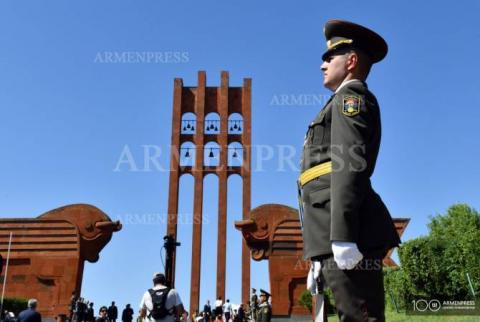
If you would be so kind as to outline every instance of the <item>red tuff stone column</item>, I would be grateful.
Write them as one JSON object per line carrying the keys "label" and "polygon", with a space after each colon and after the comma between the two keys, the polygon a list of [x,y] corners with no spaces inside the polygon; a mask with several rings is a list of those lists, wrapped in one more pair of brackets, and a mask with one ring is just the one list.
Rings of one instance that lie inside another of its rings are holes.
{"label": "red tuff stone column", "polygon": [[194,141],[196,152],[195,154],[196,158],[193,170],[194,182],[194,198],[193,221],[192,254],[191,286],[190,295],[190,311],[193,312],[198,309],[199,305],[201,266],[201,252],[202,220],[203,199],[204,157],[204,128],[205,106],[205,99],[206,77],[205,72],[202,71],[198,73],[198,85],[195,99],[196,131],[194,137]]}
{"label": "red tuff stone column", "polygon": [[217,102],[220,119],[220,132],[218,136],[218,143],[220,147],[220,159],[219,166],[217,170],[217,174],[219,179],[219,192],[218,215],[218,228],[217,251],[217,285],[216,292],[217,298],[220,297],[225,298],[226,266],[227,226],[227,199],[228,175],[227,171],[228,165],[228,99],[229,77],[228,72],[223,71],[221,74],[221,86],[217,98]]}
{"label": "red tuff stone column", "polygon": [[[251,79],[244,79],[242,95],[242,114],[244,123],[242,136],[243,150],[243,163],[241,172],[243,180],[243,220],[248,219],[250,215],[251,203]],[[249,303],[250,283],[250,251],[244,239],[242,242],[242,303]]]}
{"label": "red tuff stone column", "polygon": [[[182,94],[183,84],[182,79],[176,78],[174,82],[174,95],[173,102],[172,125],[171,148],[170,168],[169,187],[168,212],[167,234],[171,236],[176,240],[177,236],[178,210],[179,178],[179,163],[181,124],[182,108],[181,110],[182,102]],[[174,252],[171,265],[172,267],[169,268],[171,275],[172,286],[175,285],[175,269],[176,257]]]}

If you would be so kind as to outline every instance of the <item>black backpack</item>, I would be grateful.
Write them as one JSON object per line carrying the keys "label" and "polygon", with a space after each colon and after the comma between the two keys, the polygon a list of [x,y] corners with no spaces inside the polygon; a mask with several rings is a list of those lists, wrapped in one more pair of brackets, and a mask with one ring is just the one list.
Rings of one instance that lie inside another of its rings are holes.
{"label": "black backpack", "polygon": [[167,310],[165,305],[166,303],[167,296],[170,291],[170,288],[165,288],[163,289],[157,290],[149,289],[149,292],[151,296],[152,300],[153,307],[150,313],[150,317],[151,317],[156,320],[164,319],[167,315],[171,315],[171,313]]}

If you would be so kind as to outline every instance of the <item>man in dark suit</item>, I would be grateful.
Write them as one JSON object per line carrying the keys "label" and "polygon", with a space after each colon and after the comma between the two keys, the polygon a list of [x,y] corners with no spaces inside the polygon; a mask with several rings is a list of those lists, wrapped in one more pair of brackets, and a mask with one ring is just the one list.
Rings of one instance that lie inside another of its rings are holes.
{"label": "man in dark suit", "polygon": [[37,307],[37,303],[38,303],[36,299],[29,299],[28,302],[28,309],[25,310],[21,312],[20,313],[17,320],[19,322],[41,322],[41,315],[40,313],[36,311]]}
{"label": "man in dark suit", "polygon": [[122,322],[132,322],[133,318],[134,311],[132,309],[130,304],[127,304],[125,308],[122,313]]}
{"label": "man in dark suit", "polygon": [[384,298],[382,260],[389,249],[398,245],[400,241],[389,212],[379,196],[372,188],[370,178],[374,170],[380,144],[381,131],[380,110],[376,99],[365,82],[373,64],[386,57],[388,47],[384,39],[376,33],[362,26],[347,21],[331,20],[326,23],[324,30],[328,49],[323,55],[321,69],[324,74],[324,85],[334,93],[327,103],[310,124],[305,139],[301,164],[302,172],[299,179],[300,207],[304,244],[304,258],[321,263],[320,279],[332,289],[340,321],[384,321]]}
{"label": "man in dark suit", "polygon": [[118,317],[118,308],[116,306],[114,301],[112,301],[111,305],[108,309],[108,318],[109,322],[116,322],[116,320]]}
{"label": "man in dark suit", "polygon": [[205,315],[204,316],[204,322],[209,322],[211,318],[212,312],[210,302],[208,299],[207,302],[204,306],[204,307],[203,311]]}
{"label": "man in dark suit", "polygon": [[243,304],[240,304],[236,315],[235,318],[235,322],[243,322],[245,317],[245,312],[243,306]]}

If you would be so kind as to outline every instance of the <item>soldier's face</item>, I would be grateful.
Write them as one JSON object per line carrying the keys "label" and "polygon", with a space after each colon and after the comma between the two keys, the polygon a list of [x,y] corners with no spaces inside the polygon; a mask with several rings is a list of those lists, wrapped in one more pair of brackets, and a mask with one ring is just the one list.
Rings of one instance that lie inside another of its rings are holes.
{"label": "soldier's face", "polygon": [[348,54],[342,53],[344,54],[335,54],[328,56],[321,66],[321,69],[324,75],[324,86],[330,90],[335,91],[338,87],[341,84],[348,74]]}

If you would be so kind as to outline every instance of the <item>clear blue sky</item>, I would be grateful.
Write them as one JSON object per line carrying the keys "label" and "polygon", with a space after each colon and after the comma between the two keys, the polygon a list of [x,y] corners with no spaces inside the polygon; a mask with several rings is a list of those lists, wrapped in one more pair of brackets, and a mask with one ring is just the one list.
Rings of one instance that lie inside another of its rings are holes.
{"label": "clear blue sky", "polygon": [[[82,295],[100,305],[116,300],[120,307],[131,302],[136,308],[143,292],[150,286],[152,272],[162,270],[159,253],[165,229],[162,219],[167,211],[168,173],[151,166],[151,171],[133,171],[124,163],[114,172],[124,147],[128,146],[140,170],[144,168],[143,145],[152,145],[162,149],[160,166],[167,168],[174,77],[181,77],[187,86],[197,86],[197,70],[206,70],[208,86],[218,86],[220,70],[229,70],[231,86],[240,86],[244,77],[252,77],[253,145],[273,148],[273,157],[260,163],[259,153],[254,149],[252,184],[252,207],[267,203],[282,203],[296,207],[296,169],[279,166],[280,145],[295,147],[294,164],[298,163],[306,126],[322,106],[318,103],[276,104],[278,97],[324,96],[330,94],[323,87],[319,68],[325,45],[322,30],[327,19],[342,18],[369,26],[385,37],[390,48],[387,58],[373,68],[368,84],[380,102],[383,125],[383,139],[373,183],[394,216],[412,218],[403,240],[427,233],[428,216],[443,212],[454,203],[463,202],[479,209],[479,142],[477,130],[480,114],[480,102],[477,53],[480,48],[479,3],[475,1],[412,2],[356,1],[291,1],[112,1],[22,1],[4,0],[0,4],[0,211],[1,217],[34,217],[48,210],[71,203],[90,203],[124,222],[124,227],[101,253],[97,264],[86,264]],[[205,197],[205,226],[202,267],[201,304],[207,299],[214,300],[216,261],[215,177],[207,177],[206,187],[212,192]],[[240,234],[233,229],[233,221],[240,217],[239,178],[230,180],[230,191],[227,293],[233,303],[240,301]],[[181,192],[184,222],[180,227],[179,236],[181,243],[176,286],[188,308],[189,302],[191,227],[188,223],[192,205],[189,195],[193,180],[184,178],[187,188]],[[181,52],[188,58],[175,62],[102,62],[105,52]],[[252,285],[269,289],[267,263],[252,263]]]}

